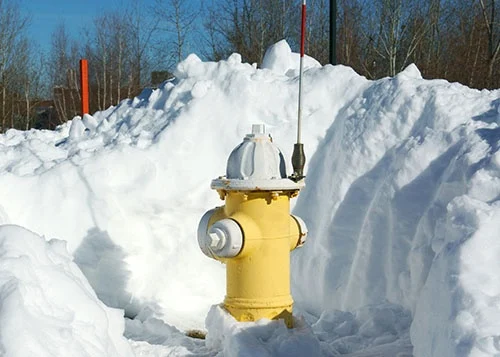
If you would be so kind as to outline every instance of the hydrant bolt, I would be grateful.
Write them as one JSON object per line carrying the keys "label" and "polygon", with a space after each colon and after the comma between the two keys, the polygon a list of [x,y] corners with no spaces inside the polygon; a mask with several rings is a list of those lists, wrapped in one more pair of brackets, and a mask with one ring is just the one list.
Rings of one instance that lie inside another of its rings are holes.
{"label": "hydrant bolt", "polygon": [[216,228],[211,231],[214,231],[208,234],[211,240],[210,243],[210,247],[214,249],[215,250],[219,250],[223,247],[225,243],[225,239],[223,231],[222,230]]}

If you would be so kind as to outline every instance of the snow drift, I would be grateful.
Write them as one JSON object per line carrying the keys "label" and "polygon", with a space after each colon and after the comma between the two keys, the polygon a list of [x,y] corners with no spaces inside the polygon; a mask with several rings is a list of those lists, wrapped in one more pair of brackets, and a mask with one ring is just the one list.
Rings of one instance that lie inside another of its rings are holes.
{"label": "snow drift", "polygon": [[300,306],[318,315],[331,309],[354,310],[367,305],[378,304],[386,300],[410,310],[414,317],[412,339],[415,356],[448,356],[489,355],[499,352],[496,320],[500,311],[496,302],[500,295],[500,287],[496,274],[500,245],[493,242],[500,232],[500,154],[498,150],[500,137],[499,91],[482,92],[439,80],[431,81],[423,80],[415,66],[411,66],[395,77],[374,82],[342,109],[311,160],[307,188],[299,199],[296,210],[308,223],[312,239],[308,245],[294,255],[293,273],[295,297]]}
{"label": "snow drift", "polygon": [[[225,172],[226,158],[255,123],[264,123],[276,142],[283,147],[292,147],[294,137],[297,85],[296,70],[290,69],[287,77],[241,62],[241,57],[235,53],[226,61],[204,63],[193,54],[179,65],[176,72],[177,82],[167,82],[159,89],[145,91],[140,97],[124,101],[117,107],[82,118],[77,117],[54,132],[38,131],[19,132],[11,130],[0,138],[2,154],[0,158],[0,196],[4,198],[0,204],[0,219],[7,223],[15,223],[47,236],[66,239],[71,252],[101,299],[108,305],[125,309],[127,316],[133,317],[146,308],[156,316],[183,329],[203,326],[205,317],[211,305],[223,299],[225,282],[224,266],[208,259],[199,250],[196,239],[196,230],[199,219],[207,209],[221,204],[217,193],[209,189],[210,181]],[[316,99],[310,101],[311,110],[327,113],[339,105],[330,98],[345,91],[339,84],[329,82],[329,76],[323,75],[336,69],[317,67],[319,71],[305,84]],[[306,147],[313,151],[333,118],[304,124]],[[337,72],[347,80],[359,77],[351,70]],[[355,95],[357,85],[343,95]],[[313,82],[323,83],[320,87],[312,87]],[[326,101],[331,103],[326,109],[321,106]]]}
{"label": "snow drift", "polygon": [[71,356],[122,357],[133,356],[132,350],[122,335],[124,330],[123,311],[107,307],[99,300],[83,275],[67,252],[65,242],[58,240],[51,240],[46,242],[44,238],[17,226],[4,225],[0,227],[0,350],[1,356],[18,357],[31,356],[56,357]]}
{"label": "snow drift", "polygon": [[[304,218],[311,232],[306,246],[292,254],[292,282],[297,311],[301,309],[319,340],[323,355],[372,352],[390,356],[385,348],[407,342],[410,323],[414,356],[492,356],[500,351],[498,332],[500,287],[497,277],[500,198],[500,91],[479,91],[441,80],[424,80],[414,65],[392,78],[370,81],[344,66],[323,66],[309,58],[304,79],[303,139],[308,157],[306,185],[293,212]],[[181,329],[201,328],[210,306],[221,301],[225,290],[223,265],[204,257],[196,245],[196,224],[205,210],[222,203],[209,187],[210,180],[224,173],[227,156],[256,122],[264,124],[284,153],[290,155],[294,139],[298,83],[295,56],[283,41],[267,51],[263,70],[242,62],[237,53],[218,63],[204,62],[192,54],[178,66],[175,80],[102,112],[77,118],[53,131],[9,131],[0,137],[0,222],[21,225],[41,235],[65,239],[76,262],[105,304],[124,309],[128,318],[138,317],[129,327],[128,337],[142,336],[142,326],[155,326],[159,318]],[[212,326],[220,326],[228,339],[237,328],[212,311]],[[211,348],[232,353],[242,346],[222,341],[215,335]],[[277,353],[276,346],[294,336],[271,338],[268,352]],[[182,353],[210,353],[191,346]],[[160,330],[179,337],[163,325]]]}

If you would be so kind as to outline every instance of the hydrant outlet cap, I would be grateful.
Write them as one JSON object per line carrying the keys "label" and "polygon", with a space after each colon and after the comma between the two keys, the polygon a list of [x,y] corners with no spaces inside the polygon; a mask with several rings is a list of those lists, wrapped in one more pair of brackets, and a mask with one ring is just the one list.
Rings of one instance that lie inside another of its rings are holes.
{"label": "hydrant outlet cap", "polygon": [[209,238],[208,233],[209,221],[212,216],[216,211],[216,207],[206,212],[202,217],[199,223],[198,228],[197,234],[198,242],[200,248],[205,255],[212,258],[210,245],[211,241]]}
{"label": "hydrant outlet cap", "polygon": [[237,256],[243,247],[243,233],[239,225],[233,219],[224,219],[215,222],[209,229],[208,233],[210,249],[216,256],[224,258],[229,258]]}

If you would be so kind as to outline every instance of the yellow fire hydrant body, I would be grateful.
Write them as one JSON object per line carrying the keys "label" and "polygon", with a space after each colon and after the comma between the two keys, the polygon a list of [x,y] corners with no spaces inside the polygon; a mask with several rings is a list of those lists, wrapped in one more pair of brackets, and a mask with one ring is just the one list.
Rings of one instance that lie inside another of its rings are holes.
{"label": "yellow fire hydrant body", "polygon": [[[287,326],[292,327],[293,323],[292,312],[293,301],[290,292],[290,251],[304,243],[307,229],[303,221],[299,218],[290,214],[290,199],[297,195],[302,185],[287,179],[283,169],[283,157],[280,152],[263,133],[263,128],[260,126],[245,138],[250,147],[245,149],[245,141],[233,151],[228,161],[227,176],[214,180],[211,185],[225,201],[225,205],[207,212],[200,222],[198,238],[202,251],[209,256],[227,264],[226,277],[227,292],[224,302],[225,309],[239,321],[255,321],[262,318],[277,319],[283,318]],[[240,162],[241,158],[252,161],[250,165]],[[259,173],[259,165],[268,167]],[[258,145],[264,145],[268,149],[260,150]],[[266,155],[256,154],[259,150]]]}

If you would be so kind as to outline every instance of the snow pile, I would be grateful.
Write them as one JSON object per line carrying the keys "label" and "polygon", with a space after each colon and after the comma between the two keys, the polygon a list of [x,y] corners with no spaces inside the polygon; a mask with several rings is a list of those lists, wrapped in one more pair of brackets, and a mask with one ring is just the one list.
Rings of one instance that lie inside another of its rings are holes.
{"label": "snow pile", "polygon": [[[69,249],[101,299],[110,306],[124,308],[127,316],[133,317],[147,307],[154,317],[161,318],[181,329],[201,328],[210,306],[221,301],[225,292],[224,266],[205,257],[198,248],[196,234],[199,219],[207,209],[222,204],[216,192],[209,189],[210,181],[225,172],[226,160],[232,150],[250,130],[252,124],[263,123],[286,154],[291,151],[295,135],[297,80],[243,63],[239,55],[233,54],[226,62],[203,62],[193,54],[177,67],[177,83],[167,82],[160,89],[146,91],[140,96],[93,116],[77,117],[54,132],[38,131],[19,132],[12,130],[0,137],[0,197],[0,218],[3,222],[18,224],[38,233],[67,240]],[[307,151],[313,153],[341,104],[335,97],[353,98],[367,82],[351,70],[343,67],[324,67],[311,72],[304,84],[311,95],[306,113],[314,116],[303,125]],[[349,89],[344,88],[344,82],[352,82]]]}
{"label": "snow pile", "polygon": [[[448,206],[444,230],[447,241],[435,259],[417,305],[411,333],[412,339],[415,343],[415,356],[497,356],[500,350],[500,310],[499,306],[500,294],[500,283],[498,278],[500,246],[498,239],[500,230],[500,205],[498,199],[492,205],[467,196],[463,196],[453,200]],[[428,343],[428,341],[436,341],[434,345]],[[500,158],[498,151],[494,157]]]}
{"label": "snow pile", "polygon": [[153,357],[178,356],[215,356],[219,351],[213,351],[207,348],[204,340],[187,337],[186,335],[174,327],[167,324],[161,320],[154,318],[150,318],[143,316],[138,316],[138,318],[131,320],[126,320],[126,328],[125,335],[129,340],[132,346],[136,356]]}
{"label": "snow pile", "polygon": [[123,312],[106,306],[98,299],[82,273],[72,261],[64,242],[56,239],[47,242],[41,237],[18,226],[2,225],[0,229],[0,352],[2,356],[16,357],[33,356],[48,357],[85,356],[120,357],[133,356],[132,350],[122,335],[124,328]]}
{"label": "snow pile", "polygon": [[123,308],[129,319],[125,332],[138,355],[246,355],[256,347],[265,355],[280,355],[309,348],[322,355],[383,356],[409,355],[413,343],[416,357],[479,356],[499,353],[498,323],[500,291],[497,275],[500,184],[500,91],[479,91],[441,80],[425,81],[414,65],[394,77],[371,82],[344,66],[319,66],[313,59],[307,60],[304,81],[303,139],[307,156],[306,183],[293,212],[305,219],[311,234],[305,247],[292,253],[292,284],[296,307],[306,318],[296,331],[286,331],[278,322],[236,323],[214,307],[207,318],[208,344],[188,339],[178,330],[202,327],[211,305],[221,302],[225,291],[224,266],[203,256],[196,244],[196,227],[205,210],[223,204],[209,187],[210,181],[224,173],[228,155],[254,124],[264,124],[286,156],[291,153],[295,137],[298,87],[297,57],[283,41],[268,50],[262,68],[243,63],[237,53],[220,62],[203,62],[193,54],[177,66],[176,80],[92,116],[78,117],[54,131],[9,131],[0,138],[0,223],[19,224],[39,234],[67,240],[69,250],[101,300],[109,306]]}
{"label": "snow pile", "polygon": [[221,350],[224,356],[250,356],[273,357],[304,356],[308,355],[313,356],[318,356],[322,354],[319,340],[315,337],[310,328],[303,320],[295,320],[293,329],[288,329],[283,320],[273,321],[263,319],[256,322],[237,322],[235,319],[219,306],[213,306],[208,314],[206,323],[208,331],[207,338],[207,347],[213,350]]}
{"label": "snow pile", "polygon": [[316,315],[335,309],[352,311],[365,306],[389,302],[403,307],[413,314],[412,339],[415,356],[452,356],[487,355],[498,353],[498,322],[500,292],[497,271],[500,243],[497,238],[500,231],[500,156],[499,147],[500,133],[498,111],[500,92],[478,91],[444,81],[428,81],[422,79],[416,67],[411,66],[395,77],[375,81],[353,101],[342,109],[311,161],[306,188],[299,198],[295,212],[308,223],[311,238],[306,246],[295,254],[292,274],[296,301],[303,308]]}
{"label": "snow pile", "polygon": [[[278,74],[286,75],[290,77],[296,77],[299,73],[299,69],[296,65],[300,63],[300,54],[296,53],[293,53],[289,45],[286,40],[282,40],[268,48],[265,54],[261,68],[270,70]],[[311,68],[320,68],[321,64],[316,60],[310,56],[304,55],[303,65],[303,69],[307,70]]]}

